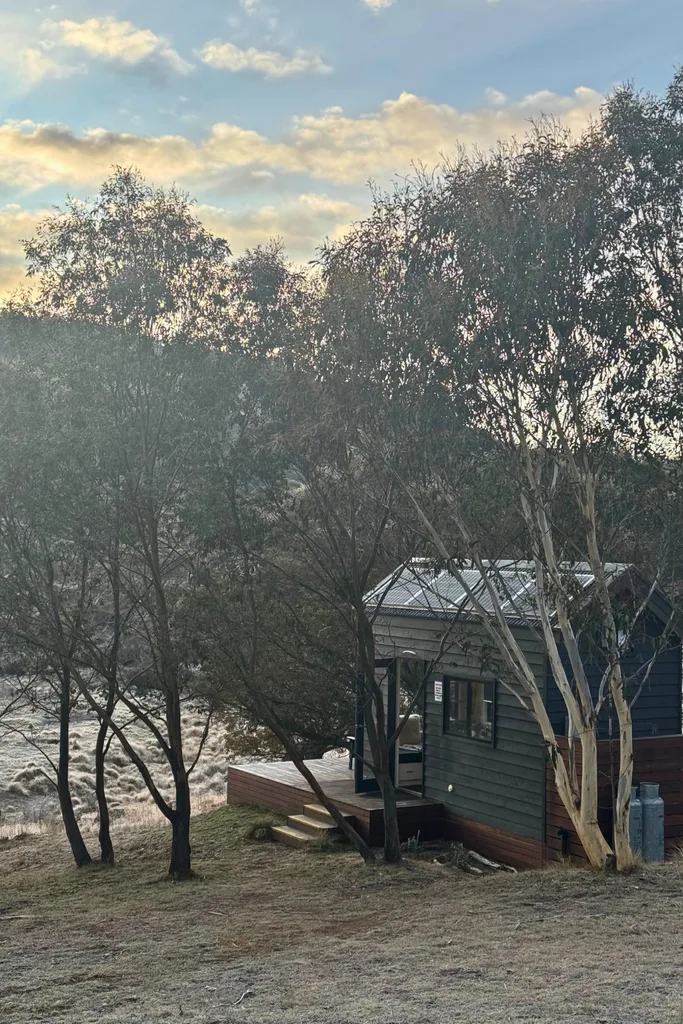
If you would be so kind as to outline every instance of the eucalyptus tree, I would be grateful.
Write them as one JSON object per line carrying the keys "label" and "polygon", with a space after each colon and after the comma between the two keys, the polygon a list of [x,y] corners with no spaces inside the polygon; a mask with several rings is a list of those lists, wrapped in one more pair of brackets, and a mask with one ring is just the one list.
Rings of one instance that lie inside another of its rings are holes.
{"label": "eucalyptus tree", "polygon": [[115,167],[91,202],[69,196],[65,207],[41,221],[33,238],[24,242],[28,276],[35,283],[35,294],[20,302],[42,315],[136,331],[162,342],[191,338],[206,344],[222,344],[231,251],[226,240],[213,236],[194,214],[189,196],[177,188],[153,188],[135,168]]}
{"label": "eucalyptus tree", "polygon": [[680,352],[683,323],[683,275],[680,258],[683,241],[683,211],[681,201],[683,190],[683,142],[681,136],[683,121],[683,69],[679,69],[663,96],[640,93],[632,86],[621,87],[608,97],[596,128],[604,145],[609,148],[616,172],[614,183],[615,199],[623,213],[623,249],[640,280],[643,289],[641,300],[650,322],[650,331],[665,347],[673,346]]}
{"label": "eucalyptus tree", "polygon": [[[0,369],[0,601],[4,623],[3,645],[20,667],[22,695],[31,707],[43,709],[59,723],[59,744],[56,758],[43,751],[58,796],[62,818],[75,861],[79,867],[92,861],[77,821],[70,789],[70,724],[77,693],[71,662],[78,648],[82,621],[92,605],[93,593],[85,561],[83,541],[87,530],[87,501],[75,475],[73,436],[58,415],[54,376],[47,365],[18,355],[15,334],[22,336],[24,352],[36,342],[33,334],[6,319],[3,325],[12,339],[6,337]],[[106,797],[100,787],[103,859],[114,858],[108,828]]]}
{"label": "eucalyptus tree", "polygon": [[[172,825],[170,875],[180,879],[191,875],[190,819],[191,811],[190,778],[207,737],[211,718],[210,702],[202,699],[186,656],[183,633],[178,618],[190,576],[193,526],[185,516],[195,463],[212,411],[204,384],[211,378],[213,354],[202,348],[182,345],[164,346],[136,333],[118,332],[79,348],[71,368],[72,398],[81,400],[86,408],[88,426],[100,439],[98,462],[105,467],[110,488],[117,494],[115,510],[122,527],[122,543],[118,553],[116,584],[124,597],[127,642],[137,644],[140,654],[134,685],[125,678],[116,682],[116,696],[124,711],[150,732],[168,764],[173,787],[173,801],[165,798],[141,755],[103,705],[95,701],[88,685],[87,671],[102,671],[97,648],[84,643],[81,664],[75,668],[84,697],[102,720],[107,723],[139,771],[159,809]],[[196,709],[205,722],[200,748],[189,759],[183,734],[182,711],[188,705]]]}
{"label": "eucalyptus tree", "polygon": [[[397,479],[412,504],[417,522],[437,557],[463,585],[507,671],[508,683],[540,728],[561,798],[593,865],[609,864],[613,853],[597,822],[597,717],[609,699],[619,722],[620,758],[614,817],[616,863],[624,871],[634,864],[627,829],[633,765],[631,707],[620,659],[644,612],[645,599],[636,601],[627,627],[605,563],[634,527],[632,515],[618,525],[609,505],[616,492],[613,470],[650,445],[652,395],[659,390],[662,348],[643,305],[643,285],[624,240],[630,214],[617,199],[621,167],[599,127],[577,142],[556,125],[541,123],[523,141],[481,156],[463,153],[434,177],[420,175],[390,196],[377,196],[374,214],[344,242],[323,253],[327,277],[341,281],[353,274],[377,294],[367,337],[398,374],[415,364],[425,384],[410,422],[430,426],[412,431],[417,471]],[[533,564],[541,636],[583,756],[582,780],[563,757],[533,674],[503,615],[500,587],[486,542],[493,526],[477,485],[483,482],[478,448],[467,455],[467,441],[484,433],[505,477],[520,549]],[[595,580],[593,606],[605,668],[599,695],[589,692],[570,562],[585,561]],[[467,586],[463,559],[479,568],[493,612]],[[666,543],[659,535],[659,564],[666,563]],[[433,518],[429,504],[441,507],[441,523]]]}
{"label": "eucalyptus tree", "polygon": [[[109,730],[135,764],[152,797],[172,826],[170,874],[181,879],[190,875],[190,778],[207,735],[211,716],[210,701],[203,698],[186,655],[178,611],[188,587],[193,527],[184,514],[196,456],[212,413],[204,383],[211,380],[212,353],[200,346],[162,346],[145,336],[103,328],[7,318],[4,325],[14,340],[15,363],[2,363],[8,391],[6,463],[1,470],[7,504],[2,513],[1,552],[6,567],[3,586],[15,588],[5,604],[22,644],[45,654],[62,671],[65,695],[78,696],[101,722],[98,750],[102,757]],[[147,729],[164,756],[172,782],[173,798],[168,799],[126,729],[131,720]],[[189,706],[204,717],[205,727],[199,749],[187,754],[181,714]],[[11,407],[23,403],[26,417],[13,416]],[[20,492],[23,504],[17,512],[15,494]],[[29,526],[31,545],[24,539]]]}
{"label": "eucalyptus tree", "polygon": [[[258,339],[242,338],[241,351],[249,354],[240,417],[224,420],[223,433],[217,432],[205,466],[208,494],[197,488],[201,504],[192,515],[205,545],[200,555],[195,608],[201,609],[202,665],[225,693],[242,702],[245,712],[271,729],[323,803],[330,804],[300,755],[311,725],[321,738],[337,742],[353,729],[356,701],[360,701],[369,745],[367,764],[382,793],[385,821],[385,861],[394,862],[401,858],[395,787],[392,778],[392,754],[404,723],[389,723],[381,682],[376,676],[373,622],[363,599],[372,586],[414,552],[414,536],[398,509],[403,499],[394,477],[407,438],[399,437],[393,449],[388,440],[374,458],[365,443],[389,405],[382,358],[363,346],[365,300],[346,287],[337,293],[312,281],[308,295],[299,280],[280,289],[278,302],[295,302],[299,312],[281,311],[265,351]],[[371,856],[358,837],[348,836],[366,858]],[[376,377],[365,382],[371,359]],[[327,731],[331,716],[336,725],[336,736]]]}

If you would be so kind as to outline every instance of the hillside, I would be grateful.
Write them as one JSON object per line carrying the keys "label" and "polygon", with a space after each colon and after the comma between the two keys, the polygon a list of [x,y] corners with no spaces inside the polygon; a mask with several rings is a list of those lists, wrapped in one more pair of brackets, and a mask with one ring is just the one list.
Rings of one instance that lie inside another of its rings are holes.
{"label": "hillside", "polygon": [[199,879],[180,885],[165,881],[168,835],[162,826],[116,828],[120,867],[75,871],[59,832],[0,843],[0,1020],[7,1024],[157,1024],[181,1021],[199,1024],[337,1024],[348,1021],[378,1024],[503,1024],[681,1024],[683,863],[679,861],[621,879],[569,868],[477,878],[427,859],[402,869],[366,868],[351,852],[302,853],[249,837],[255,827],[273,818],[254,809],[227,807],[194,818],[194,853]]}
{"label": "hillside", "polygon": [[[47,776],[53,775],[44,755],[55,758],[58,742],[58,723],[38,709],[23,709],[14,711],[4,719],[0,735],[0,837],[59,821],[59,809],[55,787]],[[98,723],[94,716],[79,705],[72,712],[70,740],[70,787],[78,817],[86,823],[95,818],[96,806],[94,775],[94,754]],[[159,815],[137,769],[116,741],[109,750],[105,769],[108,798],[112,820],[150,818]],[[225,731],[217,722],[209,734],[193,776],[193,799],[197,807],[224,797],[227,759]],[[131,741],[142,755],[162,793],[171,796],[173,780],[162,752],[146,728],[133,724],[126,730]],[[204,720],[186,713],[183,719],[188,764],[192,762],[203,733]],[[0,677],[0,706],[9,702],[11,681]]]}

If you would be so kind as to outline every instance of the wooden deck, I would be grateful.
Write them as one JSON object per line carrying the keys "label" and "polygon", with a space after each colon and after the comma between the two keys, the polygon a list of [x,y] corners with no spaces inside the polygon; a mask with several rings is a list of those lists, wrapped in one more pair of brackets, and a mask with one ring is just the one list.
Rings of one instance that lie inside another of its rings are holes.
{"label": "wooden deck", "polygon": [[[301,813],[304,805],[316,800],[310,788],[292,762],[252,762],[228,767],[227,797],[228,803],[251,803],[288,815]],[[354,775],[345,759],[333,759],[307,760],[306,765],[321,784],[326,794],[342,812],[353,816],[357,830],[372,845],[380,845],[383,841],[383,808],[381,798],[375,794],[359,794],[354,792]],[[419,833],[422,839],[441,837],[443,804],[407,790],[397,790],[397,798],[400,835],[404,841]]]}
{"label": "wooden deck", "polygon": [[[547,768],[545,793],[545,836],[534,838],[509,833],[458,816],[452,808],[408,790],[397,791],[400,835],[404,841],[420,833],[422,839],[446,838],[459,841],[484,854],[520,868],[534,868],[561,858],[563,845],[559,829],[567,829],[568,853],[577,860],[586,860],[585,855],[555,788],[552,770]],[[634,782],[658,782],[665,806],[665,847],[668,856],[683,845],[683,735],[634,739]],[[292,762],[252,762],[228,767],[227,798],[229,803],[251,803],[288,815],[300,814],[305,804],[318,801]],[[353,817],[356,828],[372,846],[383,843],[383,806],[378,794],[355,794],[354,776],[345,759],[324,759],[305,762],[341,812]],[[598,743],[599,771],[599,820],[606,837],[611,837],[611,781],[615,751],[607,740]],[[557,737],[566,754],[566,738]],[[580,746],[577,752],[577,769],[580,777]]]}

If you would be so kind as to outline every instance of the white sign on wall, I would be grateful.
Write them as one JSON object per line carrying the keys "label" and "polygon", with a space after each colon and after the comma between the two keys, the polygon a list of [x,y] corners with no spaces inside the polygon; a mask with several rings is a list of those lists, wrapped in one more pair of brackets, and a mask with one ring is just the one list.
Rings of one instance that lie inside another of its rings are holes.
{"label": "white sign on wall", "polygon": [[443,700],[443,682],[440,680],[434,680],[434,698],[435,702],[441,703]]}

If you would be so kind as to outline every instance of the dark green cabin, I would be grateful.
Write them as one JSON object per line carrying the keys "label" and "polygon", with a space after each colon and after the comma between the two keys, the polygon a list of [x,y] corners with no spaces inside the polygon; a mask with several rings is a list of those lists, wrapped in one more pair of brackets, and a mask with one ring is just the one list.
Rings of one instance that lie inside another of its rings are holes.
{"label": "dark green cabin", "polygon": [[[568,819],[562,823],[563,807],[558,808],[539,728],[516,694],[516,687],[471,605],[467,593],[446,570],[434,570],[427,562],[418,559],[385,579],[367,596],[366,603],[373,616],[378,674],[382,677],[390,722],[396,722],[417,682],[433,662],[420,705],[395,754],[395,776],[399,784],[443,803],[445,832],[479,849],[521,865],[538,865],[569,851],[581,854]],[[632,708],[636,741],[636,781],[652,781],[661,763],[662,791],[668,811],[667,844],[683,838],[683,767],[681,727],[681,620],[661,590],[649,586],[630,565],[613,563],[605,567],[614,593],[643,608],[638,635],[626,648],[622,662],[633,697],[641,689]],[[566,735],[564,703],[556,686],[541,636],[533,568],[529,563],[504,561],[490,564],[508,624],[534,672],[557,736]],[[594,579],[586,564],[567,567],[575,575],[581,615],[589,606]],[[597,645],[593,650],[586,640],[583,654],[591,684],[596,694],[605,668]],[[607,709],[600,717],[601,769],[605,775],[613,753]],[[478,571],[467,568],[466,583],[485,606],[488,600]],[[356,763],[356,790],[372,787],[372,772]],[[363,760],[363,728],[360,714],[356,742]],[[644,774],[638,778],[639,760]]]}

